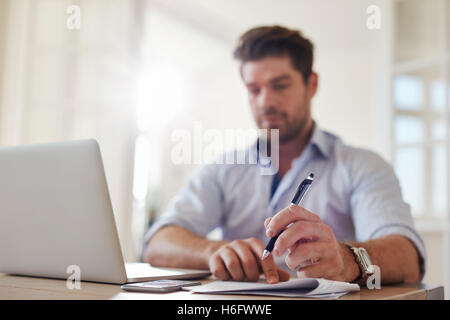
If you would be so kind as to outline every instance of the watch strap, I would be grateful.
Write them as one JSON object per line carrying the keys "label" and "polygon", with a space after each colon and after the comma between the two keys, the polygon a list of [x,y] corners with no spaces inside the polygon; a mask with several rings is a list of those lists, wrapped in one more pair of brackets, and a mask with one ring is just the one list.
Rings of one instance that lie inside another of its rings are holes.
{"label": "watch strap", "polygon": [[344,245],[349,249],[353,256],[358,266],[359,270],[359,274],[357,278],[352,281],[352,283],[356,283],[360,285],[362,285],[366,284],[367,279],[371,276],[370,275],[364,268],[359,256],[358,252],[355,252],[359,249],[348,244]]}

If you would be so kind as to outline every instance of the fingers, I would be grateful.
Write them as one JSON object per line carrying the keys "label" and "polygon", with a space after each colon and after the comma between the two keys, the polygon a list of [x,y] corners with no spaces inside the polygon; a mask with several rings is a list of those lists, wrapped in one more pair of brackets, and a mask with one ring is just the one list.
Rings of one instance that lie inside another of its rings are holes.
{"label": "fingers", "polygon": [[[300,265],[302,267],[298,272],[298,276],[303,278],[308,277],[333,279],[338,280],[342,277],[342,271],[345,266],[342,258],[339,254],[339,249],[336,247],[338,243],[331,227],[322,222],[319,216],[301,207],[292,204],[287,208],[283,209],[271,218],[267,218],[264,223],[268,237],[274,237],[278,235],[272,252],[274,256],[282,256],[287,249],[289,253],[286,257],[285,261],[288,267],[292,270],[297,270]],[[282,281],[280,275],[278,279]],[[272,262],[273,257],[270,255]]]}
{"label": "fingers", "polygon": [[288,225],[296,221],[301,220],[313,222],[322,222],[319,216],[310,212],[302,207],[294,205],[290,205],[290,206],[284,209],[279,212],[268,222],[267,227],[265,223],[265,225],[267,230],[266,233],[268,237],[272,237],[278,234],[281,230],[285,229]]}
{"label": "fingers", "polygon": [[296,221],[279,236],[275,243],[273,253],[276,256],[281,256],[287,249],[292,247],[296,245],[299,240],[302,241],[308,240],[319,241],[332,241],[334,233],[330,227],[323,223],[319,223],[306,221]]}
{"label": "fingers", "polygon": [[330,280],[334,280],[332,278],[327,276],[328,272],[328,267],[326,263],[322,263],[320,262],[315,264],[314,264],[304,267],[303,267],[298,271],[297,272],[297,277],[300,278],[326,278]]}
{"label": "fingers", "polygon": [[267,230],[268,225],[270,222],[272,218],[273,217],[269,217],[265,220],[264,225],[264,226]]}
{"label": "fingers", "polygon": [[[339,248],[335,244],[327,242],[311,242],[313,243],[302,244],[297,247],[291,254],[286,257],[286,264],[293,270],[297,270],[297,276],[300,278],[325,278],[330,280],[343,281],[349,281],[345,277],[345,272],[346,267],[342,257],[338,254]],[[301,268],[297,268],[300,264]]]}
{"label": "fingers", "polygon": [[251,281],[258,281],[261,272],[264,274],[268,283],[276,283],[280,281],[289,281],[290,275],[287,271],[283,270],[277,266],[272,255],[269,255],[266,259],[260,260],[264,249],[264,244],[259,240],[255,238],[242,240],[236,240],[223,246],[215,253],[211,257],[209,261],[209,267],[214,276],[223,281],[228,280],[242,281],[246,280]]}
{"label": "fingers", "polygon": [[303,243],[311,242],[312,240],[313,239],[308,239],[302,238],[300,239],[287,249],[289,253],[293,252],[297,247],[299,245]]}
{"label": "fingers", "polygon": [[262,260],[261,264],[262,270],[268,283],[275,284],[273,283],[278,283],[280,280],[278,271],[279,269],[274,260],[273,256],[269,255],[268,257],[263,260]]}
{"label": "fingers", "polygon": [[[261,265],[261,256],[264,247],[261,241],[253,238],[250,239],[233,241],[224,245],[212,255],[209,261],[209,266],[212,274],[221,280],[229,280],[242,281],[246,280],[251,281],[257,281],[263,268]],[[274,272],[277,276],[275,265],[275,270]]]}
{"label": "fingers", "polygon": [[278,274],[279,282],[289,281],[288,280],[290,279],[290,275],[287,271],[280,268],[278,268]]}
{"label": "fingers", "polygon": [[225,281],[230,279],[231,277],[229,272],[228,272],[226,267],[220,255],[216,254],[217,255],[213,255],[209,261],[209,265],[211,272],[214,276],[220,280]]}
{"label": "fingers", "polygon": [[237,254],[244,272],[246,279],[250,281],[257,281],[259,278],[259,264],[254,254],[247,244],[243,243],[243,241],[239,240],[237,241],[233,241],[231,245]]}
{"label": "fingers", "polygon": [[221,255],[221,257],[225,265],[233,280],[239,281],[243,281],[245,278],[244,272],[239,258],[235,251],[228,247],[226,247],[222,250]]}
{"label": "fingers", "polygon": [[[268,257],[263,260],[260,260],[261,267],[262,271],[264,274],[268,283],[276,283],[280,281],[279,277],[278,270],[279,269],[274,260],[272,255],[269,255]],[[258,254],[258,258],[259,260],[264,250],[264,244],[260,241],[256,239],[253,241],[249,242],[250,245],[254,253]]]}
{"label": "fingers", "polygon": [[324,242],[311,242],[298,245],[295,249],[288,254],[285,259],[286,265],[292,270],[296,270],[298,266],[305,267],[311,265],[315,261],[319,261],[327,259],[331,257],[332,253],[329,249],[329,244]]}

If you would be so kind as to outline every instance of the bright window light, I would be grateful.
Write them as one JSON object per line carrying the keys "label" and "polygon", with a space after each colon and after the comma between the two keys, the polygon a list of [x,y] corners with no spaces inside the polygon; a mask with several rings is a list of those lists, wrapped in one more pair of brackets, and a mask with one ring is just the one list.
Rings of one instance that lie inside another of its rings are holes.
{"label": "bright window light", "polygon": [[407,75],[399,75],[395,77],[393,85],[394,85],[394,103],[396,107],[400,109],[413,110],[419,110],[422,108],[424,101],[425,90],[423,81],[420,77]]}
{"label": "bright window light", "polygon": [[133,194],[135,199],[139,200],[143,200],[147,196],[148,186],[148,179],[150,158],[149,149],[149,143],[148,139],[145,135],[141,135],[136,139],[135,149],[134,166],[133,189]]}
{"label": "bright window light", "polygon": [[138,84],[137,109],[137,123],[139,131],[143,132],[154,131],[159,131],[171,120],[179,113],[182,107],[185,96],[185,83],[181,77],[180,72],[176,72],[173,68],[161,66],[145,67]]}

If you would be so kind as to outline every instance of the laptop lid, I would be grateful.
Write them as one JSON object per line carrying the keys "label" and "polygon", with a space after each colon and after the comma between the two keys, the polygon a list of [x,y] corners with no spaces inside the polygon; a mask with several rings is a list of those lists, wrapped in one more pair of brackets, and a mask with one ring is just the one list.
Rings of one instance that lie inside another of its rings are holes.
{"label": "laptop lid", "polygon": [[0,272],[23,275],[67,279],[71,274],[71,266],[76,266],[80,272],[81,280],[112,283],[126,283],[126,273],[111,204],[98,143],[93,139],[67,142],[9,147],[0,147]]}

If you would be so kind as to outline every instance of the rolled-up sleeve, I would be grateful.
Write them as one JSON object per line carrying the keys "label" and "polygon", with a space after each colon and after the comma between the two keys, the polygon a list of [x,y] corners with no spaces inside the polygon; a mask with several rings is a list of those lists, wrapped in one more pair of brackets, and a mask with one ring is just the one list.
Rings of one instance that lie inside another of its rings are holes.
{"label": "rolled-up sleeve", "polygon": [[403,201],[400,185],[398,180],[391,166],[380,157],[372,152],[362,150],[356,153],[351,162],[350,171],[350,178],[352,186],[352,192],[350,201],[355,230],[356,240],[361,242],[390,235],[397,234],[401,235],[409,239],[416,247],[420,257],[421,271],[421,280],[425,273],[426,248],[422,239],[415,229],[414,224],[409,205]]}
{"label": "rolled-up sleeve", "polygon": [[143,249],[144,250],[151,237],[161,228],[168,225],[176,225],[187,229],[199,235],[205,236],[215,228],[219,226],[222,218],[223,206],[223,193],[220,185],[217,180],[217,174],[218,166],[213,164],[203,166],[196,170],[189,180],[187,184],[177,196],[172,199],[168,206],[168,209],[158,218],[145,235]]}

